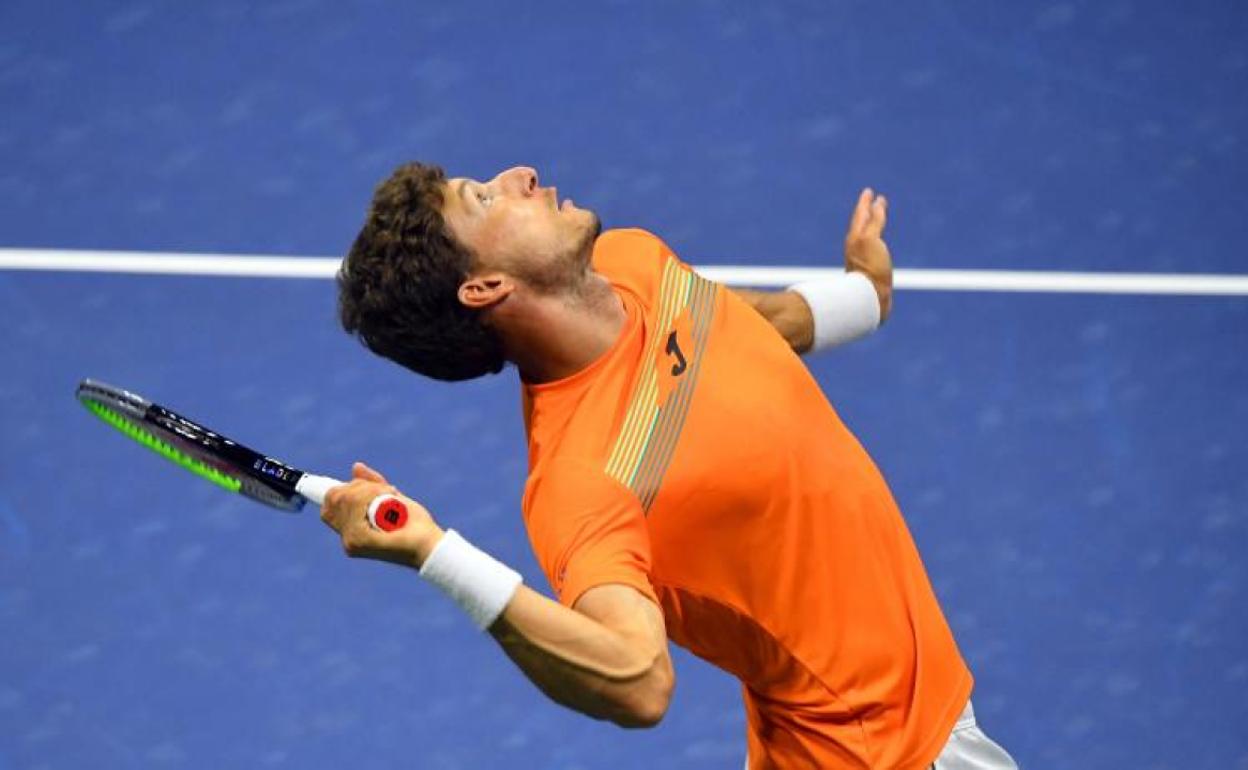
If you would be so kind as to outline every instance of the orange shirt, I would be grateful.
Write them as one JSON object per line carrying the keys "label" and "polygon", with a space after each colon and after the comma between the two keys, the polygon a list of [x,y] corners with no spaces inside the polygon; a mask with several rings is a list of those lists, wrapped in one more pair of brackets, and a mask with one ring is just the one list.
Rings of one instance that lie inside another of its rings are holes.
{"label": "orange shirt", "polygon": [[839,418],[802,362],[769,323],[740,298],[689,270],[657,237],[638,229],[605,232],[594,246],[594,268],[612,282],[628,313],[625,328],[612,348],[587,368],[563,380],[524,388],[531,464],[522,507],[532,546],[560,601],[570,606],[589,588],[610,582],[631,585],[661,605],[671,640],[741,679],[748,718],[750,768],[925,768],[938,756],[970,694],[972,681],[934,596],[912,539],[879,471]]}

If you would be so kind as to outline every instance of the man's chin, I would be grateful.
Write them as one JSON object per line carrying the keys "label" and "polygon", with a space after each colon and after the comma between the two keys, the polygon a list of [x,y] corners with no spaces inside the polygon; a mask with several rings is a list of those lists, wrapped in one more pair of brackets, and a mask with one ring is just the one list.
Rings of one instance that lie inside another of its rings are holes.
{"label": "man's chin", "polygon": [[585,261],[588,263],[592,257],[592,248],[594,243],[602,231],[602,227],[601,220],[595,212],[588,210],[584,210],[589,219],[586,225],[586,230],[578,249],[584,256]]}

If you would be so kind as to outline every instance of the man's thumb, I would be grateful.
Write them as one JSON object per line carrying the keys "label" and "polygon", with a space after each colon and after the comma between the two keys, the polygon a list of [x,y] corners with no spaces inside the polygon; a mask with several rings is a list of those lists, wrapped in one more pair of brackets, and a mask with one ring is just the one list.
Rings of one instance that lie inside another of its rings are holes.
{"label": "man's thumb", "polygon": [[388,483],[382,474],[362,462],[358,461],[354,463],[352,468],[353,478],[360,479],[382,483]]}

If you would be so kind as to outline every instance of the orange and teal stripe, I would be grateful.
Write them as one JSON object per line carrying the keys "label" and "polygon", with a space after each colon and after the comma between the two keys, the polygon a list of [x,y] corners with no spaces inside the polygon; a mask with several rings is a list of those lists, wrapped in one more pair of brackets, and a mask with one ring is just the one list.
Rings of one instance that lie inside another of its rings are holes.
{"label": "orange and teal stripe", "polygon": [[[625,419],[606,467],[607,474],[632,490],[647,512],[658,493],[685,421],[699,374],[711,320],[714,314],[718,286],[682,266],[673,258],[665,266],[659,297],[660,307],[654,334],[647,343],[642,366]],[[675,321],[687,308],[690,316],[693,348],[689,357],[689,367],[663,404],[658,403],[659,374],[656,368],[658,348],[666,338]]]}

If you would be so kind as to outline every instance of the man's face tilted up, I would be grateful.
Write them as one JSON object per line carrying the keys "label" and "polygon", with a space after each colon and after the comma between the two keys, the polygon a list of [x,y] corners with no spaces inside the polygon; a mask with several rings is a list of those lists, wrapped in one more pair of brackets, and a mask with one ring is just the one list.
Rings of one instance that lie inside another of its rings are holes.
{"label": "man's face tilted up", "polygon": [[498,271],[514,277],[538,293],[554,293],[574,289],[583,281],[589,266],[593,243],[601,228],[598,217],[591,211],[576,207],[570,199],[558,200],[556,187],[539,187],[536,170],[528,167],[514,167],[485,182],[464,178],[453,178],[446,183],[442,213],[451,234],[475,256],[475,273]]}

